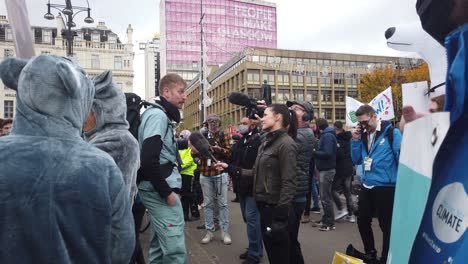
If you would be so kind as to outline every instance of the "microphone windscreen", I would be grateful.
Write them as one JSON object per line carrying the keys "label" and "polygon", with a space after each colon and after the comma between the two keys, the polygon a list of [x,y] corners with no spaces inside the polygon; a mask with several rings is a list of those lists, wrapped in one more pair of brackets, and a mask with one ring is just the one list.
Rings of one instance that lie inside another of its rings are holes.
{"label": "microphone windscreen", "polygon": [[243,93],[237,92],[231,92],[228,96],[228,101],[233,104],[243,106],[248,106],[251,104],[251,100],[249,96]]}
{"label": "microphone windscreen", "polygon": [[210,151],[210,146],[211,146],[207,139],[199,132],[192,132],[190,136],[189,135],[189,140],[190,142],[200,154],[200,155],[211,159],[215,162],[217,162],[213,155]]}

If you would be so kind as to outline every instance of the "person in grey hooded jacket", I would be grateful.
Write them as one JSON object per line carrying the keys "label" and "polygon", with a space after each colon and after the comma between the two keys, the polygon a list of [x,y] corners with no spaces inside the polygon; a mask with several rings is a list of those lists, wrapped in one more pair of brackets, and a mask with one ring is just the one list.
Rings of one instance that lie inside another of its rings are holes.
{"label": "person in grey hooded jacket", "polygon": [[314,110],[313,106],[310,102],[302,101],[287,101],[287,105],[291,110],[295,112],[298,119],[298,125],[297,136],[295,140],[298,149],[296,159],[297,157],[296,174],[295,180],[296,186],[296,192],[289,211],[289,222],[288,226],[290,238],[290,263],[300,264],[305,262],[304,261],[298,237],[301,218],[306,206],[309,178],[309,167],[312,156],[312,152],[316,144],[316,140],[312,131],[310,128],[309,123],[314,116]]}
{"label": "person in grey hooded jacket", "polygon": [[121,173],[110,156],[81,139],[81,128],[89,112],[94,94],[94,85],[83,70],[66,58],[49,55],[42,55],[27,61],[11,58],[0,63],[0,77],[6,86],[17,91],[17,101],[15,123],[10,136],[0,138],[0,149],[9,150],[0,152],[0,246],[0,263],[128,263],[134,248],[134,230],[131,209]]}
{"label": "person in grey hooded jacket", "polygon": [[96,91],[90,113],[83,127],[85,140],[107,153],[112,157],[122,173],[123,179],[128,192],[129,201],[131,205],[137,192],[136,181],[137,172],[140,166],[140,152],[138,142],[128,130],[129,125],[126,119],[127,106],[124,93],[112,82],[112,71],[106,71],[93,79],[95,85]]}

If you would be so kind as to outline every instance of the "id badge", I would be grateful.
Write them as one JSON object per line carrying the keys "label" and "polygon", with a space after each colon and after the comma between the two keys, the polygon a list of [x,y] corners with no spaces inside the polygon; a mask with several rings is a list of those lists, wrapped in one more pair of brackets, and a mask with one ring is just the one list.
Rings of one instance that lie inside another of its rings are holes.
{"label": "id badge", "polygon": [[364,167],[365,171],[369,171],[371,170],[372,160],[370,157],[366,157],[365,162],[364,160],[365,169]]}
{"label": "id badge", "polygon": [[211,166],[212,162],[211,163],[211,159],[207,159],[207,166]]}

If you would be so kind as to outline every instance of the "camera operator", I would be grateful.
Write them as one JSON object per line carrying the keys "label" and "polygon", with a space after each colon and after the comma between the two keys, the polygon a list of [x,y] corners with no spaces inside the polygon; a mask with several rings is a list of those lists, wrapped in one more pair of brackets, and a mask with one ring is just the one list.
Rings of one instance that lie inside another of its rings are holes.
{"label": "camera operator", "polygon": [[[239,256],[242,259],[246,259],[243,264],[252,264],[259,263],[260,259],[263,255],[263,248],[260,221],[260,215],[254,199],[252,195],[253,183],[253,177],[242,177],[234,171],[229,171],[239,198],[242,216],[247,228],[247,235],[249,243],[247,251]],[[242,135],[242,138],[238,140],[231,150],[231,156],[228,162],[231,165],[245,169],[252,169],[256,159],[259,147],[261,143],[260,136],[260,132],[257,126],[257,120],[247,117],[243,117],[239,126],[239,131]]]}

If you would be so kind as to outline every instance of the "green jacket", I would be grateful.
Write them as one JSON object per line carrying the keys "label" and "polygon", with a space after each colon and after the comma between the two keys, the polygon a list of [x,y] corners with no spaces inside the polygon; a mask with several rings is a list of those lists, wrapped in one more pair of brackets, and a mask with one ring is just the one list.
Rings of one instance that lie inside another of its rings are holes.
{"label": "green jacket", "polygon": [[192,156],[191,149],[189,148],[185,149],[180,149],[179,152],[180,155],[182,160],[182,166],[181,175],[185,175],[194,176],[194,172],[197,168],[197,165],[194,160]]}
{"label": "green jacket", "polygon": [[275,205],[279,207],[287,208],[291,203],[296,192],[295,178],[297,171],[296,167],[297,159],[297,145],[293,139],[283,130],[278,130],[267,134],[265,139],[259,148],[257,157],[253,170],[241,169],[242,176],[249,177],[254,176],[254,186],[253,195],[256,201],[264,202]]}

